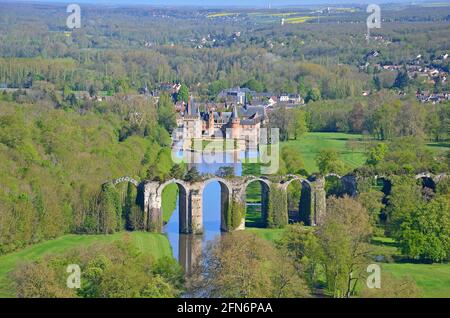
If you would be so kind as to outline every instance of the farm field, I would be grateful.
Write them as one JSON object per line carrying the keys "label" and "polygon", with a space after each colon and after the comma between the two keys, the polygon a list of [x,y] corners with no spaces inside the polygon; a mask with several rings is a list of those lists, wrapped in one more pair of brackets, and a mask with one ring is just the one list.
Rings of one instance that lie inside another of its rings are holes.
{"label": "farm field", "polygon": [[139,232],[122,232],[110,235],[67,235],[59,238],[34,245],[16,252],[0,256],[0,297],[13,297],[14,295],[12,291],[11,282],[8,277],[9,273],[14,270],[15,266],[25,261],[35,261],[50,253],[62,253],[70,249],[88,246],[96,242],[109,243],[121,240],[127,235],[131,236],[132,241],[143,253],[147,253],[153,257],[158,258],[172,255],[171,248],[168,240],[164,235],[151,233]]}

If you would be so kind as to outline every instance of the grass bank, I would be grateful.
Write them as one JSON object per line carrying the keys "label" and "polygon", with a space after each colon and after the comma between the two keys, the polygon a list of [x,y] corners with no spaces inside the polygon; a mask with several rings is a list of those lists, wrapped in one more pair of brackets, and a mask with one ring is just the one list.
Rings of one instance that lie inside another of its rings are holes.
{"label": "grass bank", "polygon": [[165,256],[172,256],[171,248],[168,240],[164,235],[144,232],[131,232],[127,233],[123,232],[110,235],[67,235],[59,238],[34,245],[16,252],[0,256],[0,297],[14,297],[14,291],[11,280],[9,278],[9,273],[14,270],[17,265],[23,262],[34,261],[40,259],[47,254],[62,253],[73,248],[86,247],[96,242],[110,243],[116,241],[122,240],[125,235],[129,235],[134,243],[143,253],[147,253],[155,258],[159,258]]}

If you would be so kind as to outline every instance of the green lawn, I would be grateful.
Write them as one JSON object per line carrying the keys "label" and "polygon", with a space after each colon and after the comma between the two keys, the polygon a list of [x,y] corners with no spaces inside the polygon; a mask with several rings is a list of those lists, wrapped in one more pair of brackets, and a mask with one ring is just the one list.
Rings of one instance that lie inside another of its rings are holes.
{"label": "green lawn", "polygon": [[175,184],[170,184],[165,187],[162,194],[162,202],[163,218],[163,222],[167,223],[170,219],[176,207],[178,195],[178,186]]}
{"label": "green lawn", "polygon": [[427,148],[433,152],[435,154],[440,154],[450,150],[450,143],[442,142],[438,142],[440,143],[432,142],[434,143],[429,143],[427,144]]}
{"label": "green lawn", "polygon": [[54,253],[61,253],[73,248],[88,246],[96,242],[103,242],[107,243],[120,240],[126,235],[130,235],[132,241],[142,252],[147,253],[156,258],[164,256],[172,256],[171,248],[168,240],[164,235],[144,232],[131,232],[129,233],[118,233],[111,235],[67,235],[59,238],[34,245],[16,252],[0,256],[0,297],[13,297],[14,293],[8,275],[14,269],[16,265],[22,262],[38,260],[47,254]]}
{"label": "green lawn", "polygon": [[[363,135],[340,133],[307,133],[299,138],[298,140],[290,140],[282,143],[282,147],[289,146],[297,148],[300,152],[304,161],[306,171],[311,174],[319,170],[316,164],[315,159],[320,150],[327,149],[335,149],[340,155],[342,160],[348,168],[353,169],[362,166],[365,162],[366,159],[363,139]],[[353,152],[346,148],[346,144],[348,140],[356,140],[358,148]]]}
{"label": "green lawn", "polygon": [[[421,290],[423,297],[429,297],[450,298],[450,263],[436,264],[421,264],[402,262],[390,262],[388,263],[381,263],[382,271],[385,271],[397,277],[407,276],[413,279]],[[376,255],[389,255],[398,259],[402,258],[400,252],[394,240],[390,238],[381,238],[375,237],[372,242]]]}
{"label": "green lawn", "polygon": [[[373,139],[369,137],[366,138],[362,135],[358,134],[336,133],[329,133],[311,132],[303,135],[297,140],[291,140],[281,143],[281,147],[291,146],[299,150],[304,161],[305,169],[309,174],[313,174],[319,170],[316,164],[315,159],[320,150],[327,149],[335,149],[340,155],[341,159],[350,171],[361,166],[366,162],[366,150]],[[436,154],[450,150],[450,143],[440,142],[442,143],[428,143],[426,147]],[[259,175],[259,164],[243,164],[243,175]],[[353,151],[347,148],[347,142],[354,139],[356,147]]]}
{"label": "green lawn", "polygon": [[[430,298],[450,298],[450,263],[436,264],[421,264],[411,263],[394,262],[390,263],[380,263],[382,270],[397,277],[408,277],[412,278],[420,289],[423,297]],[[372,242],[374,250],[374,255],[381,255],[395,257],[399,257],[400,253],[394,240],[387,238],[381,238],[375,237]],[[249,228],[245,230],[255,233],[259,236],[272,242],[280,238],[284,230],[282,229],[269,229]]]}
{"label": "green lawn", "polygon": [[423,264],[401,263],[381,263],[381,269],[397,277],[408,276],[413,279],[421,290],[423,297],[436,298],[450,298],[450,263],[442,264]]}
{"label": "green lawn", "polygon": [[246,207],[246,218],[245,216],[246,223],[246,228],[264,228],[265,225],[262,217],[261,210],[261,206],[251,205]]}
{"label": "green lawn", "polygon": [[279,239],[283,233],[284,229],[277,229],[257,228],[246,228],[246,231],[253,233],[254,233],[260,237],[269,241],[273,242]]}

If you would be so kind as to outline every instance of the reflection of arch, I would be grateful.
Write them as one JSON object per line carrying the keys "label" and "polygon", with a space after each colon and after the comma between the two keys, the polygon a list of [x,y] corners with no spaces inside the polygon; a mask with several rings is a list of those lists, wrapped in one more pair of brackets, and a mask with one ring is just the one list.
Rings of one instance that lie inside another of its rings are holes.
{"label": "reflection of arch", "polygon": [[188,187],[184,182],[180,180],[172,179],[160,185],[157,190],[157,195],[161,201],[161,213],[163,213],[162,208],[162,197],[163,191],[165,187],[171,184],[177,184],[179,192],[178,196],[179,200],[179,225],[180,233],[191,233],[192,217],[188,210],[188,191],[189,191]]}
{"label": "reflection of arch", "polygon": [[[215,177],[207,180],[203,183],[200,192],[202,199],[204,191],[208,185],[214,182],[218,182],[220,186],[221,190],[221,207],[220,211],[221,215],[221,231],[227,231],[227,214],[229,210],[230,203],[232,191],[231,185],[223,178]],[[205,211],[203,211],[204,216]]]}
{"label": "reflection of arch", "polygon": [[245,210],[247,215],[247,190],[250,185],[251,184],[256,182],[260,184],[261,188],[261,216],[262,224],[257,224],[257,226],[262,227],[266,227],[268,218],[269,210],[269,199],[271,183],[267,179],[252,177],[245,182],[243,189],[243,195],[246,206]]}

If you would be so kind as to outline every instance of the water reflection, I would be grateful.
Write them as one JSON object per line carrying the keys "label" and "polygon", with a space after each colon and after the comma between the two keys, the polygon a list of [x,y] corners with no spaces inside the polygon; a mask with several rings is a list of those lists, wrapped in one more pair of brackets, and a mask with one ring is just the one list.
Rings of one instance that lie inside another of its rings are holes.
{"label": "water reflection", "polygon": [[[219,182],[213,182],[206,187],[203,193],[203,221],[204,233],[200,235],[179,234],[179,203],[177,198],[176,207],[168,223],[165,225],[164,230],[172,247],[173,255],[180,263],[188,274],[191,270],[193,265],[201,255],[208,242],[214,240],[217,236],[221,235],[221,188]],[[230,153],[222,153],[226,163],[200,163],[195,165],[201,174],[214,174],[222,167],[230,166],[234,167],[236,176],[241,176],[243,171],[242,161],[246,158],[257,156],[257,153],[251,154],[243,152],[239,153],[232,152]]]}
{"label": "water reflection", "polygon": [[173,255],[180,263],[188,274],[192,266],[200,255],[207,242],[215,239],[221,232],[220,228],[221,224],[220,207],[220,183],[214,182],[207,186],[208,187],[204,190],[203,201],[203,208],[204,232],[202,235],[180,234],[179,231],[179,210],[178,199],[177,202],[176,208],[167,224],[163,229],[166,234],[172,247]]}

